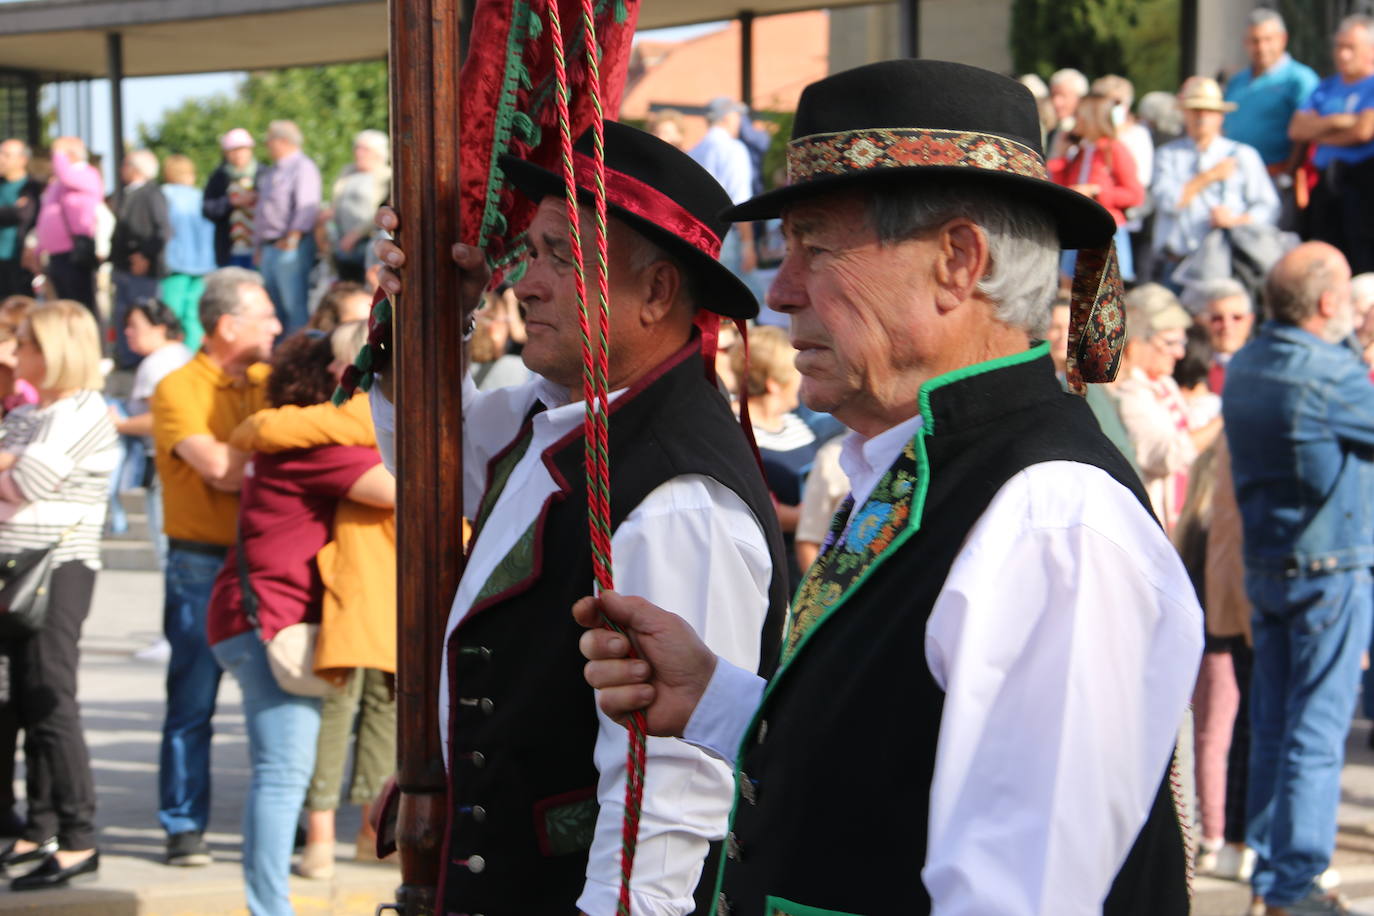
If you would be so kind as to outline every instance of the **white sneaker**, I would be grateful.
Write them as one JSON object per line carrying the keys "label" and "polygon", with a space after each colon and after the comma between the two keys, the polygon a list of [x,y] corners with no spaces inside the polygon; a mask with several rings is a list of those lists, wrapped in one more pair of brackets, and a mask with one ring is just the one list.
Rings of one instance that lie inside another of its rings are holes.
{"label": "white sneaker", "polygon": [[1219,853],[1225,846],[1224,839],[1208,839],[1204,838],[1200,840],[1195,862],[1195,874],[1200,875],[1214,875],[1217,869]]}
{"label": "white sneaker", "polygon": [[1216,863],[1211,875],[1220,878],[1245,883],[1249,881],[1253,873],[1256,861],[1256,853],[1248,847],[1231,844],[1224,844],[1217,854]]}
{"label": "white sneaker", "polygon": [[150,663],[164,664],[170,659],[171,651],[170,644],[164,637],[157,641],[133,653],[133,658],[138,661]]}

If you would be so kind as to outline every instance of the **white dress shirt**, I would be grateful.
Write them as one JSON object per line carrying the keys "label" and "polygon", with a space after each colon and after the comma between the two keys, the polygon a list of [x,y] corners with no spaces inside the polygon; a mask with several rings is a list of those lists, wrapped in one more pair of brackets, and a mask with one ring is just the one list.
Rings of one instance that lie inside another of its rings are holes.
{"label": "white dress shirt", "polygon": [[[935,916],[1100,916],[1103,900],[1152,807],[1193,685],[1202,648],[1202,615],[1180,559],[1154,520],[1130,492],[1097,467],[1060,461],[1033,465],[1006,482],[970,532],[927,621],[923,652],[928,668],[945,695],[930,801],[927,855],[921,873]],[[732,761],[760,700],[765,682],[749,671],[721,661],[686,730],[685,739]],[[841,461],[852,482],[859,507],[921,423],[919,416],[868,441],[854,434],[846,440]]]}
{"label": "white dress shirt", "polygon": [[[756,669],[773,565],[761,526],[738,494],[702,475],[682,475],[657,487],[620,523],[611,540],[616,589],[680,612],[717,653],[744,669]],[[569,391],[536,376],[524,385],[479,393],[469,377],[463,387],[465,516],[474,517],[485,488],[488,461],[513,440],[537,399],[548,408],[533,417],[531,444],[512,472],[468,558],[446,625],[445,641],[468,612],[488,577],[557,489],[540,453],[583,424],[583,402],[569,403]],[[683,916],[694,908],[693,896],[709,842],[724,836],[733,794],[732,768],[695,747],[675,739],[649,738],[639,839],[632,882],[632,910],[639,916]],[[594,750],[600,810],[588,862],[586,885],[575,905],[591,916],[614,915],[619,891],[627,732],[597,710],[600,727]],[[374,386],[372,400],[378,443],[388,468],[394,470],[395,410]],[[439,689],[439,728],[447,761],[448,689]],[[440,685],[449,681],[445,654]]]}

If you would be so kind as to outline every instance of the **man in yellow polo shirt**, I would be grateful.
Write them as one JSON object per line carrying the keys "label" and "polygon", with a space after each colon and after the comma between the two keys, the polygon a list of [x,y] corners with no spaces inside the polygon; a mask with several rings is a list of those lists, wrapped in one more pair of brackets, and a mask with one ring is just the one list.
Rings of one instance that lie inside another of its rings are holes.
{"label": "man in yellow polo shirt", "polygon": [[266,358],[282,328],[257,272],[228,266],[207,275],[198,313],[206,332],[200,351],[188,364],[164,377],[151,400],[157,470],[163,484],[164,527],[169,543],[165,582],[164,631],[171,648],[166,685],[167,695],[159,771],[159,817],[167,836],[167,864],[183,866],[208,865],[211,857],[203,838],[209,815],[211,725],[221,671],[210,652],[206,635],[206,612],[213,583],[236,536],[239,491],[246,456],[229,448],[229,435],[241,421],[265,406]]}

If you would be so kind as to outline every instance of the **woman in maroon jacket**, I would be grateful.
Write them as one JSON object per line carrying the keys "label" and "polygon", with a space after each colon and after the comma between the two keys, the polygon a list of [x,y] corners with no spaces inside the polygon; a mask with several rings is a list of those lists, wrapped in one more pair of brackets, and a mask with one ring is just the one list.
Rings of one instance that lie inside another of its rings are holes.
{"label": "woman in maroon jacket", "polygon": [[[1128,148],[1117,137],[1117,128],[1112,113],[1117,103],[1105,96],[1092,94],[1080,100],[1072,135],[1073,143],[1064,155],[1050,159],[1047,165],[1051,178],[1057,183],[1071,188],[1097,201],[1111,213],[1118,227],[1115,239],[1122,276],[1128,283],[1135,279],[1130,241],[1124,226],[1126,219],[1125,211],[1144,202],[1145,190],[1140,182],[1135,161]],[[1065,258],[1065,272],[1072,273],[1073,258]]]}
{"label": "woman in maroon jacket", "polygon": [[[238,547],[231,550],[213,588],[207,619],[207,636],[217,661],[240,684],[253,776],[244,815],[243,865],[249,910],[253,916],[292,916],[287,879],[296,823],[313,768],[320,718],[320,698],[289,694],[279,686],[269,666],[264,643],[289,625],[320,622],[324,589],[314,557],[330,538],[336,506],[345,499],[385,508],[394,504],[395,484],[375,448],[327,444],[314,448],[272,453],[255,452],[245,470],[240,506]],[[276,349],[267,394],[273,406],[318,404],[330,398],[335,382],[328,368],[333,359],[329,338],[323,332],[308,330],[296,334]],[[256,624],[244,613],[244,580],[256,599]]]}

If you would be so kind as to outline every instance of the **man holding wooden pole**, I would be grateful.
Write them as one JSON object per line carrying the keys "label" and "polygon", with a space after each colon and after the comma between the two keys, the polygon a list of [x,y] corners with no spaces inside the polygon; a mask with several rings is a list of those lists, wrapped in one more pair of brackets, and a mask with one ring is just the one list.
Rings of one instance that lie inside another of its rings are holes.
{"label": "man holding wooden pole", "polygon": [[[561,175],[506,156],[500,164],[520,193],[539,204],[528,234],[527,270],[513,288],[527,310],[526,363],[538,376],[528,384],[481,395],[466,377],[463,383],[463,508],[475,532],[443,633],[438,718],[449,779],[439,902],[446,912],[538,914],[615,912],[620,866],[626,733],[599,713],[583,679],[577,627],[565,612],[592,582],[581,418],[582,363],[573,254]],[[718,184],[686,155],[640,130],[607,122],[605,178],[609,208],[611,541],[616,581],[681,608],[716,651],[751,670],[775,654],[786,600],[784,563],[775,513],[742,429],[707,375],[697,318],[704,310],[731,318],[750,318],[758,308],[749,290],[715,259],[726,229],[717,216],[730,202]],[[730,769],[677,740],[650,739],[632,906],[636,914],[689,914],[709,843],[722,837],[730,799]],[[487,280],[483,252],[460,244],[453,253],[462,277],[458,298],[465,316],[477,307]],[[374,415],[384,456],[417,418],[396,416],[381,393],[374,397]],[[593,180],[590,137],[573,153],[579,197],[586,201]],[[396,269],[406,262],[398,246],[382,242],[378,253]],[[593,236],[590,207],[580,207],[583,239]],[[381,282],[394,295],[401,293],[399,277],[389,272]],[[596,255],[586,246],[588,274]],[[397,229],[394,213],[381,222]]]}

